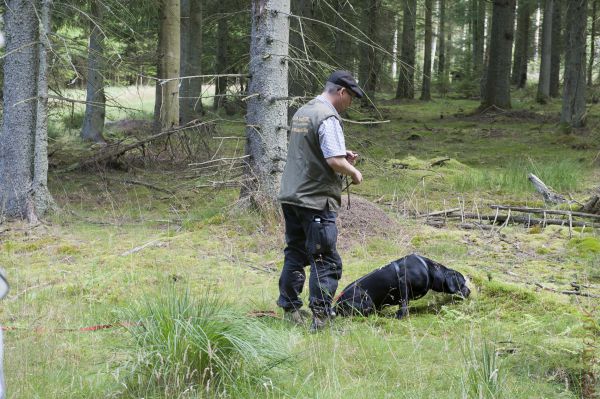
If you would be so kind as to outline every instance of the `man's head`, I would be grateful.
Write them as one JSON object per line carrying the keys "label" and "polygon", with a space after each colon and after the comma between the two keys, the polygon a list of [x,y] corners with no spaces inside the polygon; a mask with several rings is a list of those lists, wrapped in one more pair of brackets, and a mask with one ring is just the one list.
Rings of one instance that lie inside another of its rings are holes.
{"label": "man's head", "polygon": [[337,70],[330,75],[325,85],[324,93],[326,95],[338,112],[343,112],[350,106],[353,98],[356,97],[361,98],[364,96],[364,92],[360,88],[350,72],[342,70]]}

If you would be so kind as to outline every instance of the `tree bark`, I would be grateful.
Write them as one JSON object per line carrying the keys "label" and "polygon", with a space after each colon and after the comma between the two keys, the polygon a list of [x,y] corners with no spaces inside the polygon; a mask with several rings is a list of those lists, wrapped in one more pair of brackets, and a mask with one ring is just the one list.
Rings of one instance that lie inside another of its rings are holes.
{"label": "tree bark", "polygon": [[[228,17],[225,15],[229,10],[226,0],[221,0],[218,2],[220,17],[217,24],[216,63],[216,74],[226,74],[228,70],[228,53],[229,31]],[[216,77],[215,94],[213,106],[215,110],[223,106],[227,100],[225,96],[227,91],[228,83],[227,77]]]}
{"label": "tree bark", "polygon": [[[182,0],[181,5],[181,76],[197,76],[202,75],[202,60],[203,38],[202,15],[202,1],[198,0]],[[202,78],[181,79],[180,94],[180,122],[184,124],[197,119],[201,119],[204,113],[202,101]]]}
{"label": "tree bark", "polygon": [[180,63],[180,4],[179,0],[162,0],[160,10],[159,45],[159,49],[158,53],[159,59],[159,79],[157,83],[157,93],[160,89],[160,104],[158,97],[155,107],[155,118],[158,113],[158,125],[161,131],[167,130],[179,124],[179,91]]}
{"label": "tree bark", "polygon": [[[359,80],[366,95],[362,100],[363,107],[372,107],[375,100],[375,93],[381,66],[381,57],[379,53],[373,46],[366,43],[361,43],[361,54],[359,70]],[[369,39],[376,43],[380,43],[379,32],[382,19],[380,14],[382,4],[381,0],[368,0],[366,14],[363,20],[364,25],[363,30],[367,35]]]}
{"label": "tree bark", "polygon": [[596,27],[597,7],[598,0],[592,0],[592,13],[591,17],[590,38],[590,50],[589,63],[587,73],[588,74],[587,79],[587,83],[588,87],[592,87],[593,83],[593,75],[595,56]]}
{"label": "tree bark", "polygon": [[550,71],[551,73],[552,29],[554,0],[546,0],[544,6],[542,34],[541,59],[538,84],[538,89],[536,99],[538,103],[544,104],[548,101],[550,94]]}
{"label": "tree bark", "polygon": [[46,54],[48,47],[48,34],[50,15],[50,1],[9,0],[7,4],[5,17],[6,39],[6,54],[4,62],[4,112],[0,137],[0,214],[8,217],[27,218],[31,222],[35,222],[46,212],[52,201],[47,185],[47,69]]}
{"label": "tree bark", "polygon": [[514,50],[514,57],[511,81],[512,84],[519,88],[525,88],[527,77],[527,68],[529,56],[529,46],[531,11],[530,0],[520,0],[518,4],[518,9],[517,26]]}
{"label": "tree bark", "polygon": [[473,76],[479,80],[483,71],[484,53],[485,27],[485,0],[472,0],[473,7],[472,12],[473,16],[472,27],[472,40],[473,52],[472,56],[473,68]]}
{"label": "tree bark", "polygon": [[105,107],[103,48],[104,34],[100,28],[103,18],[103,5],[97,0],[91,0],[90,27],[90,33],[88,55],[87,84],[86,109],[81,134],[81,139],[88,141],[92,141],[98,143],[104,143],[103,131],[105,120]]}
{"label": "tree bark", "polygon": [[403,17],[403,25],[401,55],[400,59],[401,63],[396,94],[396,99],[414,99],[414,82],[415,60],[416,32],[416,18],[417,4],[416,0],[404,0]]}
{"label": "tree bark", "polygon": [[514,31],[514,18],[515,0],[494,0],[493,4],[492,27],[490,47],[490,53],[487,71],[486,83],[481,105],[481,109],[484,110],[492,106],[504,109],[511,109],[510,90],[510,80],[511,58],[512,47]]}
{"label": "tree bark", "polygon": [[425,36],[424,51],[423,74],[422,90],[420,99],[423,101],[431,101],[431,72],[432,38],[432,7],[433,5],[432,0],[425,0]]}
{"label": "tree bark", "polygon": [[586,23],[581,21],[587,21],[587,0],[571,0],[568,5],[566,25],[567,29],[566,36],[566,47],[564,81],[563,102],[561,116],[561,122],[571,127],[581,127],[585,125],[585,115],[586,111],[585,106],[586,77],[585,73],[586,61]]}
{"label": "tree bark", "polygon": [[551,61],[550,82],[550,89],[549,93],[551,98],[556,98],[560,96],[560,68],[562,47],[562,36],[561,34],[562,20],[561,16],[562,0],[554,0],[552,31]]}
{"label": "tree bark", "polygon": [[445,40],[446,32],[445,28],[446,20],[446,13],[445,0],[439,0],[439,17],[438,32],[437,39],[438,37],[437,54],[437,76],[438,82],[442,96],[446,95],[448,82],[448,73],[445,69],[446,65],[446,51]]}
{"label": "tree bark", "polygon": [[189,109],[188,103],[190,99],[190,93],[189,86],[190,80],[182,77],[189,76],[190,75],[188,66],[189,62],[188,58],[190,26],[190,0],[180,0],[180,75],[182,78],[180,82],[179,91],[179,120],[181,124],[186,123],[190,120],[187,115],[186,115]]}
{"label": "tree bark", "polygon": [[287,153],[287,121],[288,71],[287,59],[288,49],[290,0],[252,0],[252,23],[249,73],[251,77],[248,92],[251,97],[248,101],[246,139],[246,153],[249,157],[247,168],[245,172],[247,179],[242,187],[241,198],[247,199],[260,208],[269,207],[275,204]]}

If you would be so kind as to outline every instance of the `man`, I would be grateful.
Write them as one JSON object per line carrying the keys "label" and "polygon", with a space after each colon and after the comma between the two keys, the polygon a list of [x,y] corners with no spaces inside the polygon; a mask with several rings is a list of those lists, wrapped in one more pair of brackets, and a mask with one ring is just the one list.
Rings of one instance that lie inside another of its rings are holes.
{"label": "man", "polygon": [[361,184],[362,174],[353,166],[359,154],[346,150],[340,115],[350,106],[354,97],[362,98],[364,94],[348,71],[334,71],[328,79],[323,93],[300,108],[292,118],[288,149],[287,162],[284,170],[279,197],[284,215],[286,244],[283,270],[279,282],[280,295],[277,304],[285,310],[285,318],[301,325],[305,316],[300,310],[303,304],[299,296],[302,291],[306,277],[304,267],[310,264],[309,305],[313,315],[310,331],[315,332],[324,328],[332,317],[331,302],[342,274],[342,261],[336,249],[337,236],[336,213],[341,204],[342,174],[351,177],[353,184]]}

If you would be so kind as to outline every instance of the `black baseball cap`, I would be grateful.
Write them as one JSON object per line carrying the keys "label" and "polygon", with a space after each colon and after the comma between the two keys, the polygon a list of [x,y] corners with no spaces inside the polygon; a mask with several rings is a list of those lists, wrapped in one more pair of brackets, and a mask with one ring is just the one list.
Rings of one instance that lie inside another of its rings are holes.
{"label": "black baseball cap", "polygon": [[352,75],[349,71],[341,70],[336,70],[328,77],[327,81],[338,85],[343,87],[353,92],[358,98],[362,98],[364,96],[364,92],[362,90],[358,85],[356,81]]}

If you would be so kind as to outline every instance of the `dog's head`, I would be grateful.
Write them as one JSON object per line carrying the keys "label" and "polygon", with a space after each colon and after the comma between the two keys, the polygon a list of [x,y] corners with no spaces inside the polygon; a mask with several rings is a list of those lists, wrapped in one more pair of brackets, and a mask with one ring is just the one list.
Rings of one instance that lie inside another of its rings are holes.
{"label": "dog's head", "polygon": [[444,280],[443,287],[444,292],[448,293],[461,295],[464,299],[470,296],[471,291],[468,287],[468,282],[462,274],[455,270],[447,269],[444,274],[445,278]]}

